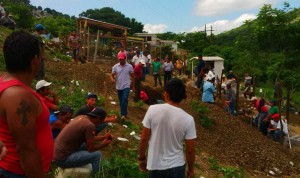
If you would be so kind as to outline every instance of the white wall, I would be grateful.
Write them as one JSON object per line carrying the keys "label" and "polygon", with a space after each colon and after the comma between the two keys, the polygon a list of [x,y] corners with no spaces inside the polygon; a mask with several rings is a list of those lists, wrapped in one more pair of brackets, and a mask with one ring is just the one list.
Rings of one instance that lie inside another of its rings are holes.
{"label": "white wall", "polygon": [[224,67],[224,61],[215,61],[214,65],[215,67],[214,71],[217,79],[217,75],[220,80],[221,78],[222,70]]}

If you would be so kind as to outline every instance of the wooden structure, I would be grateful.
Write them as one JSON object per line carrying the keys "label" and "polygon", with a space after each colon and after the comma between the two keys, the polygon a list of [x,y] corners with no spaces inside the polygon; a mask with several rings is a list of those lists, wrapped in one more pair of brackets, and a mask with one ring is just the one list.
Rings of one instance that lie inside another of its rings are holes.
{"label": "wooden structure", "polygon": [[[118,25],[113,24],[84,17],[81,17],[77,19],[77,32],[80,36],[82,46],[82,50],[80,50],[80,55],[86,56],[88,60],[90,57],[90,50],[91,46],[96,46],[96,42],[99,43],[108,48],[108,43],[116,46],[117,47],[122,47],[126,48],[127,34],[129,28]],[[96,48],[95,51],[97,50]]]}

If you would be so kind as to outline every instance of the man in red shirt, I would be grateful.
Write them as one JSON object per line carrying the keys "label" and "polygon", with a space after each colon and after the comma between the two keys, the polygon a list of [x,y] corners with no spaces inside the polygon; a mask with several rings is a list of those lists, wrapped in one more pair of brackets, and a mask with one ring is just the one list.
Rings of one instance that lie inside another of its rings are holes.
{"label": "man in red shirt", "polygon": [[72,51],[72,56],[74,60],[74,61],[77,65],[78,61],[78,58],[80,46],[80,40],[79,35],[78,37],[75,31],[72,31],[71,34],[68,39],[68,46]]}
{"label": "man in red shirt", "polygon": [[138,102],[140,98],[141,82],[143,72],[142,70],[144,65],[146,64],[144,60],[140,60],[138,65],[135,65],[134,70],[134,87],[135,91],[134,102]]}
{"label": "man in red shirt", "polygon": [[44,178],[49,170],[51,161],[54,153],[54,145],[49,120],[49,111],[39,95],[30,88],[33,80],[38,73],[41,61],[40,56],[40,49],[38,40],[31,34],[23,30],[13,32],[7,37],[4,43],[3,49],[6,69],[7,73],[4,77],[0,78],[0,139],[7,148],[7,154],[0,162],[0,177],[39,178]]}
{"label": "man in red shirt", "polygon": [[259,129],[259,131],[263,132],[264,128],[264,125],[263,120],[267,117],[268,113],[268,109],[265,105],[265,100],[263,98],[259,99],[255,98],[257,97],[252,97],[251,100],[253,105],[256,109],[258,112],[256,116],[254,118],[254,122],[255,126]]}
{"label": "man in red shirt", "polygon": [[[37,82],[36,87],[36,91],[43,99],[48,108],[49,108],[50,112],[53,112],[58,110],[58,106],[59,102],[57,98],[56,99],[56,94],[52,91],[50,89],[50,85],[52,84],[44,80],[41,80]],[[52,97],[49,97],[50,96]]]}

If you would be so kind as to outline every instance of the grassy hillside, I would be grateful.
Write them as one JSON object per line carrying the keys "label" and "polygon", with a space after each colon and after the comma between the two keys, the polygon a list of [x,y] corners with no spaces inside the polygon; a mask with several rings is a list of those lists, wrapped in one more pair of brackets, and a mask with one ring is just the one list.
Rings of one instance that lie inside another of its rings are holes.
{"label": "grassy hillside", "polygon": [[2,71],[6,68],[4,68],[4,64],[3,49],[3,45],[6,38],[12,31],[7,28],[5,28],[1,26],[0,27],[0,49],[1,47],[0,54],[0,71]]}

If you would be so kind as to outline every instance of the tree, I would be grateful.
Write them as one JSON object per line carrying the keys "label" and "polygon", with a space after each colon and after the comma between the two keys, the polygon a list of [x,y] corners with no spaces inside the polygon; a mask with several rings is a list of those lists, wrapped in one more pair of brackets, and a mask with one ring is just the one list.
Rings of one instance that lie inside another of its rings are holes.
{"label": "tree", "polygon": [[143,31],[143,27],[144,27],[142,23],[136,21],[136,19],[131,19],[122,14],[121,12],[117,11],[116,12],[113,8],[107,7],[103,7],[105,8],[97,9],[89,9],[86,11],[78,15],[81,17],[85,17],[93,19],[110,23],[123,26],[130,28],[129,31],[130,34],[139,33],[140,33]]}
{"label": "tree", "polygon": [[14,19],[16,23],[19,28],[23,28],[28,29],[32,27],[33,25],[33,16],[30,8],[28,5],[21,3],[20,4],[16,3],[17,4],[12,3],[6,6],[6,7],[9,13],[13,15],[13,19]]}

